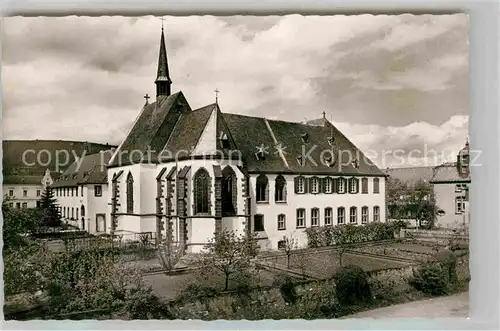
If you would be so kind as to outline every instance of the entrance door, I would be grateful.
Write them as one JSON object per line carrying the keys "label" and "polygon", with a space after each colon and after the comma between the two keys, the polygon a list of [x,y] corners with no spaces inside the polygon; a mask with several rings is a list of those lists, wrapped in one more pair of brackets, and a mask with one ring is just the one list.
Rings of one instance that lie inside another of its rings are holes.
{"label": "entrance door", "polygon": [[96,232],[105,232],[106,230],[106,225],[105,214],[96,214]]}

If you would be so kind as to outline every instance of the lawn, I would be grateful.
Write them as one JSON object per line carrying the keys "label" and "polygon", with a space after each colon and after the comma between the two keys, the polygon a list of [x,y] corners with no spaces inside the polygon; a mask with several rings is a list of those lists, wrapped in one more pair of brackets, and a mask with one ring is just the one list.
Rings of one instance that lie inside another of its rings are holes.
{"label": "lawn", "polygon": [[[304,270],[322,278],[327,278],[333,275],[340,267],[338,255],[335,250],[320,251],[316,251],[308,253],[298,254],[291,255],[291,268],[300,271]],[[409,265],[408,262],[389,260],[382,257],[375,257],[346,252],[343,255],[343,265],[358,265],[366,271],[372,271],[391,268],[403,267]],[[267,260],[268,263],[274,264],[280,267],[286,268],[287,262],[286,256],[275,256]]]}
{"label": "lawn", "polygon": [[[218,276],[210,275],[210,279],[201,279],[197,273],[197,271],[193,272],[188,272],[180,274],[170,275],[162,274],[164,273],[145,275],[142,277],[146,284],[150,285],[156,295],[167,300],[173,300],[182,293],[186,286],[190,283],[202,283],[205,285],[212,286],[221,290],[223,289],[224,279],[222,276]],[[255,285],[262,286],[271,286],[276,275],[266,270],[259,270],[256,283]],[[230,278],[229,289],[233,289],[238,285],[237,281]]]}

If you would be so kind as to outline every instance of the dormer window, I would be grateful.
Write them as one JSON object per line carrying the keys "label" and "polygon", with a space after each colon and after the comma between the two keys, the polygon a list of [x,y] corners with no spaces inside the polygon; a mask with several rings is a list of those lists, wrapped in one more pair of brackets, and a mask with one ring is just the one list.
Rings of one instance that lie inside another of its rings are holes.
{"label": "dormer window", "polygon": [[333,154],[328,154],[330,155],[325,155],[323,158],[324,164],[328,166],[328,167],[332,167],[335,163],[335,160]]}
{"label": "dormer window", "polygon": [[298,156],[300,157],[297,157],[297,161],[300,166],[304,166],[304,162],[302,156]]}
{"label": "dormer window", "polygon": [[359,161],[356,159],[351,162],[351,163],[354,168],[358,169],[359,167]]}
{"label": "dormer window", "polygon": [[302,135],[301,133],[301,136],[303,143],[308,143],[308,135],[307,133],[303,133]]}
{"label": "dormer window", "polygon": [[220,140],[220,144],[222,149],[229,149],[230,147],[230,145],[228,137],[226,133],[222,132],[221,133],[219,139]]}
{"label": "dormer window", "polygon": [[332,137],[328,137],[327,142],[328,140],[329,145],[333,146],[335,141],[335,139],[332,135]]}
{"label": "dormer window", "polygon": [[259,160],[265,160],[265,155],[264,151],[259,151],[255,153],[255,155],[258,161]]}

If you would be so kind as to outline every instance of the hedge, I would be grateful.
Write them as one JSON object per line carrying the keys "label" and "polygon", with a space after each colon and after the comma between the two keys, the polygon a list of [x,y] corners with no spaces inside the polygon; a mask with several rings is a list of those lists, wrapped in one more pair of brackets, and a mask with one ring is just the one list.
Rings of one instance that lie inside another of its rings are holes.
{"label": "hedge", "polygon": [[345,244],[347,243],[351,244],[365,242],[387,240],[394,239],[394,231],[398,229],[401,225],[395,222],[387,223],[374,222],[363,225],[358,225],[352,224],[332,226],[314,227],[307,228],[305,231],[308,239],[308,247],[312,248],[336,245],[340,243],[338,238],[343,238],[341,243]]}

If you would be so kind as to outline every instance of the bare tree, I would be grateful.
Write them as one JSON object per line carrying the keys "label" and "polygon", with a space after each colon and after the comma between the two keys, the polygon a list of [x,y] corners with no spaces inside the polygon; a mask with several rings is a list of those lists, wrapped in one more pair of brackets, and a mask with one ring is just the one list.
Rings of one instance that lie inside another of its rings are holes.
{"label": "bare tree", "polygon": [[284,244],[283,249],[287,257],[287,269],[290,269],[290,262],[293,249],[294,250],[298,248],[298,240],[294,238],[290,235],[289,237],[284,235],[282,241],[283,239]]}
{"label": "bare tree", "polygon": [[158,250],[158,255],[162,266],[164,270],[166,270],[167,274],[171,273],[175,270],[177,265],[184,254],[184,249],[183,245],[175,245],[169,240],[164,239],[159,243]]}
{"label": "bare tree", "polygon": [[349,246],[352,242],[353,238],[353,234],[355,231],[355,226],[350,224],[345,225],[338,225],[333,233],[333,237],[336,249],[335,250],[337,254],[339,259],[339,263],[342,268],[343,265],[343,259],[344,253],[348,250]]}

